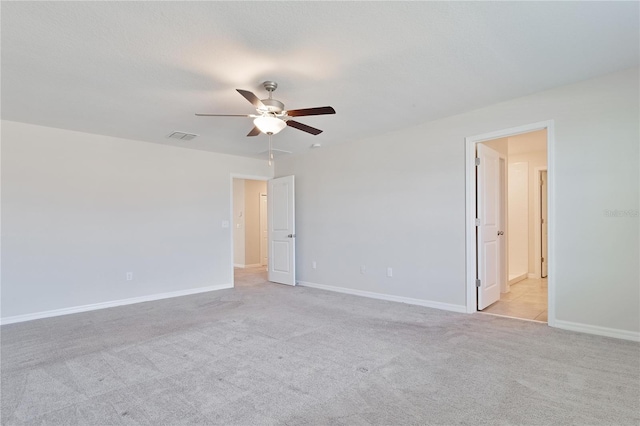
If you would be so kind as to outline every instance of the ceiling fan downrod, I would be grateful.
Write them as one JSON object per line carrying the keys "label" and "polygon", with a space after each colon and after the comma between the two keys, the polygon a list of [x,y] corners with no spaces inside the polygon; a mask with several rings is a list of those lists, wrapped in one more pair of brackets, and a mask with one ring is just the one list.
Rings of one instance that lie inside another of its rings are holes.
{"label": "ceiling fan downrod", "polygon": [[263,114],[268,113],[272,113],[279,116],[283,113],[284,109],[284,104],[278,100],[274,99],[272,95],[278,86],[277,82],[271,81],[263,81],[263,86],[268,93],[268,98],[260,100],[262,107],[256,108]]}
{"label": "ceiling fan downrod", "polygon": [[276,82],[272,81],[265,81],[264,83],[263,81],[263,86],[265,89],[269,94],[269,95],[268,99],[272,99],[272,92],[276,90],[278,86]]}

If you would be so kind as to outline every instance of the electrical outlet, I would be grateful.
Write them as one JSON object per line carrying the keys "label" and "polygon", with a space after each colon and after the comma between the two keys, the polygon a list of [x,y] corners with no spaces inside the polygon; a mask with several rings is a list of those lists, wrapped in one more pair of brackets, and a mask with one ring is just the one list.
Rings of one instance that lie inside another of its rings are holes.
{"label": "electrical outlet", "polygon": [[392,277],[393,275],[393,271],[391,267],[388,267],[387,270],[387,277]]}
{"label": "electrical outlet", "polygon": [[317,264],[316,261],[312,261],[312,268],[315,269],[317,268]]}
{"label": "electrical outlet", "polygon": [[361,265],[360,268],[360,272],[361,274],[365,274],[366,272],[366,267],[365,265]]}
{"label": "electrical outlet", "polygon": [[129,281],[133,280],[133,272],[127,272],[126,275],[126,280]]}

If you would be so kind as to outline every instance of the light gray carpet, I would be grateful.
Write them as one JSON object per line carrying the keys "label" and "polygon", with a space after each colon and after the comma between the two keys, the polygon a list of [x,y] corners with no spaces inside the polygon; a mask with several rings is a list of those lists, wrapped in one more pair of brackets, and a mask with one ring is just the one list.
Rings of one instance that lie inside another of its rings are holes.
{"label": "light gray carpet", "polygon": [[244,272],[234,289],[10,325],[1,327],[2,425],[40,424],[71,425],[285,424],[289,425],[324,424],[425,424],[638,425],[640,421],[640,346],[635,343],[558,330],[540,324],[478,314],[467,315],[310,289],[265,283],[263,276]]}

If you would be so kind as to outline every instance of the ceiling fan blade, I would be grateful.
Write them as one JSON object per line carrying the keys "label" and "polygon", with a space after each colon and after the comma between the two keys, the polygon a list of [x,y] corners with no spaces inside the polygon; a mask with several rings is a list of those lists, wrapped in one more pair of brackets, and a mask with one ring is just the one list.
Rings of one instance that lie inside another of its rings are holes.
{"label": "ceiling fan blade", "polygon": [[290,110],[287,111],[287,115],[292,116],[290,117],[305,116],[318,115],[335,114],[336,112],[333,107],[328,106],[323,107],[319,107],[302,109]]}
{"label": "ceiling fan blade", "polygon": [[254,126],[252,130],[247,134],[247,137],[256,136],[260,134],[261,132],[258,128]]}
{"label": "ceiling fan blade", "polygon": [[286,121],[287,126],[289,126],[308,133],[315,135],[317,135],[323,132],[322,130],[312,127],[296,121],[292,120],[287,120],[289,121]]}
{"label": "ceiling fan blade", "polygon": [[194,115],[199,116],[211,116],[230,117],[252,117],[252,115],[244,114],[246,115],[228,114],[217,114],[201,113],[197,113]]}
{"label": "ceiling fan blade", "polygon": [[240,92],[240,94],[257,108],[264,109],[265,107],[263,103],[261,101],[256,95],[249,91],[238,89],[236,89],[239,94]]}

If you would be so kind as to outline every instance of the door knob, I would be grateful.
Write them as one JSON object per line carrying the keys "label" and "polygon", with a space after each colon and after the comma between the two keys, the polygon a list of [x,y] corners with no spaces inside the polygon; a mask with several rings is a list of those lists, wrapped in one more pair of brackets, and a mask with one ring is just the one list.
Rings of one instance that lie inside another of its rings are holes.
{"label": "door knob", "polygon": [[499,231],[497,232],[498,236],[504,235],[504,232],[503,231]]}
{"label": "door knob", "polygon": [[288,234],[288,236],[286,237],[290,238],[294,238],[295,236],[295,234]]}

